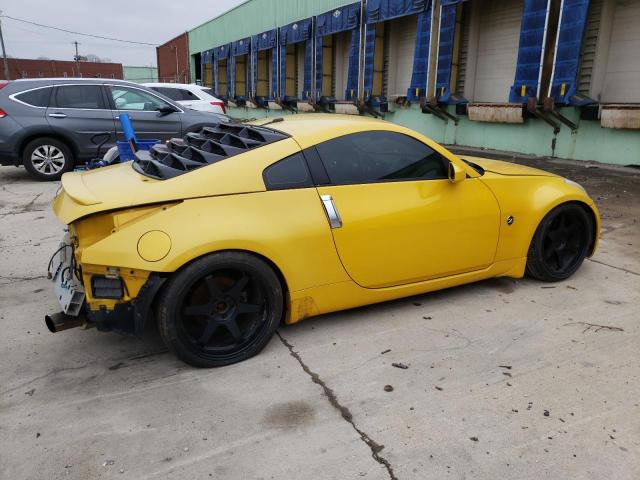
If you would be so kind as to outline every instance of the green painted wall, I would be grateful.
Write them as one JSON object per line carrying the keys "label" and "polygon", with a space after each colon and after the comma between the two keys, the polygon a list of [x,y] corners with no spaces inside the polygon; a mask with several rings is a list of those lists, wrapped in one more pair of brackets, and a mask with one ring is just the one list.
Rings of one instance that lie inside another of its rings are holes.
{"label": "green painted wall", "polygon": [[310,1],[294,0],[250,0],[212,20],[189,31],[189,49],[191,55],[243,38],[282,26],[295,21],[311,17],[328,11],[334,8],[352,3],[357,0],[314,0]]}
{"label": "green painted wall", "polygon": [[[452,121],[446,124],[432,115],[423,114],[415,104],[409,107],[396,107],[395,112],[387,114],[385,119],[408,127],[418,131],[441,143],[451,145],[499,150],[535,155],[580,160],[591,160],[618,165],[640,165],[640,132],[631,130],[602,129],[599,122],[580,120],[578,110],[573,108],[564,108],[560,112],[578,124],[578,130],[574,135],[567,126],[562,126],[558,135],[554,135],[552,127],[537,119],[529,119],[523,124],[502,124],[473,122],[462,116],[457,127]],[[239,118],[257,118],[282,116],[289,113],[277,110],[269,111],[262,109],[230,108],[230,115]],[[555,150],[552,148],[555,138]],[[450,112],[455,113],[453,107]]]}
{"label": "green painted wall", "polygon": [[158,70],[156,67],[138,66],[123,66],[123,75],[124,79],[130,81],[138,83],[157,82],[158,80]]}

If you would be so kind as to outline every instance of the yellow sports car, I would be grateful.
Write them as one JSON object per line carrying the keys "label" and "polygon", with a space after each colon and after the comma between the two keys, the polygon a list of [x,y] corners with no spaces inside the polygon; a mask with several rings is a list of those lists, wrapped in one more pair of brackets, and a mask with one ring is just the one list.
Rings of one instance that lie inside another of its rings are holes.
{"label": "yellow sports car", "polygon": [[322,114],[266,119],[248,124],[221,124],[139,153],[137,161],[86,172],[65,174],[52,209],[69,230],[48,267],[63,312],[45,317],[51,332],[87,323],[103,330],[142,334],[146,322],[156,318],[162,337],[171,351],[190,365],[205,367],[226,365],[254,356],[266,345],[281,322],[291,324],[311,316],[422,293],[498,276],[521,278],[525,273],[544,282],[569,278],[597,246],[600,219],[595,204],[577,183],[540,170],[493,160],[457,156],[425,136],[402,126],[368,118]]}

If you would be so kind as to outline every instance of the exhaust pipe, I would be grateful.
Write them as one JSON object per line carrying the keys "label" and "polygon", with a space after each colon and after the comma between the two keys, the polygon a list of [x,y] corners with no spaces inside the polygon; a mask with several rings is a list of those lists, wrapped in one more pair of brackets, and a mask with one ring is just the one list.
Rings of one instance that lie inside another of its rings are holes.
{"label": "exhaust pipe", "polygon": [[74,328],[82,326],[85,322],[84,318],[69,316],[62,312],[61,312],[45,316],[45,322],[47,327],[50,332],[55,333]]}

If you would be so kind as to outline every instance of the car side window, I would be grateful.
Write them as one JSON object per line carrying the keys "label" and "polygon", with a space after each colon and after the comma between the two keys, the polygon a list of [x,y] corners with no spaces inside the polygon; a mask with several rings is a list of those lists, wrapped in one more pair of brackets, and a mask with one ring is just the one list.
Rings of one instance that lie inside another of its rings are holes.
{"label": "car side window", "polygon": [[351,184],[406,180],[447,179],[447,161],[427,145],[406,135],[385,131],[369,131],[342,136],[315,146],[318,152],[332,184]]}
{"label": "car side window", "polygon": [[151,87],[152,89],[153,90],[175,101],[178,101],[183,100],[182,96],[178,90],[176,89],[165,87]]}
{"label": "car side window", "polygon": [[199,98],[192,92],[188,90],[183,89],[179,89],[182,99],[183,100],[190,101],[195,100],[199,100]]}
{"label": "car side window", "polygon": [[100,85],[65,85],[56,87],[54,106],[58,108],[91,109],[105,109],[106,107]]}
{"label": "car side window", "polygon": [[313,182],[302,153],[296,153],[266,168],[263,173],[263,179],[268,190],[277,190],[313,187]]}
{"label": "car side window", "polygon": [[47,87],[45,88],[40,88],[15,95],[15,99],[28,105],[36,107],[48,107],[51,94],[53,87]]}
{"label": "car side window", "polygon": [[170,107],[170,105],[158,97],[142,90],[140,90],[124,86],[112,85],[110,88],[111,95],[117,110],[157,111],[164,107]]}

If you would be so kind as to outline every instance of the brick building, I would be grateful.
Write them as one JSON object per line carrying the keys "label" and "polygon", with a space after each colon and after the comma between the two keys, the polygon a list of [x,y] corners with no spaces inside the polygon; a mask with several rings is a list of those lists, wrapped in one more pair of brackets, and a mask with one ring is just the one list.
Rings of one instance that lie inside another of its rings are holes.
{"label": "brick building", "polygon": [[[76,77],[95,78],[108,78],[123,79],[123,69],[122,64],[116,63],[106,63],[80,62],[57,60],[42,60],[9,58],[8,61],[10,80],[22,78]],[[4,79],[4,70],[0,68],[0,78]]]}
{"label": "brick building", "polygon": [[190,83],[189,52],[188,34],[186,32],[170,40],[157,48],[158,81],[162,82],[183,83]]}

